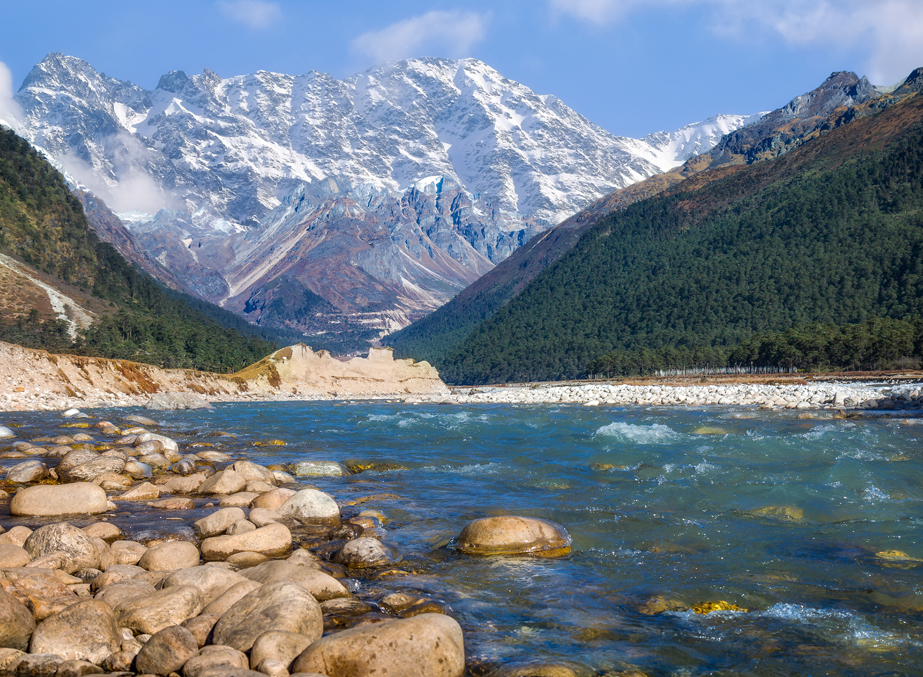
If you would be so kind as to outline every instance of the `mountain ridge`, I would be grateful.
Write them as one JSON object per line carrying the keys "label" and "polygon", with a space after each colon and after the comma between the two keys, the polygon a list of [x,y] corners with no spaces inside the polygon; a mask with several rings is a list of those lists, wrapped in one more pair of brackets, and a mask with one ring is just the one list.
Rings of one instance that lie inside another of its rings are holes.
{"label": "mountain ridge", "polygon": [[455,347],[483,321],[516,296],[537,276],[577,244],[581,237],[600,220],[641,200],[675,190],[691,190],[694,185],[686,181],[713,181],[734,168],[781,155],[842,125],[883,109],[919,92],[923,81],[923,69],[915,69],[894,91],[881,93],[853,73],[835,72],[817,88],[797,97],[784,106],[728,134],[710,151],[691,158],[681,166],[611,193],[549,230],[534,238],[502,263],[431,315],[387,338],[386,342],[400,354],[415,354],[439,366],[442,353]]}

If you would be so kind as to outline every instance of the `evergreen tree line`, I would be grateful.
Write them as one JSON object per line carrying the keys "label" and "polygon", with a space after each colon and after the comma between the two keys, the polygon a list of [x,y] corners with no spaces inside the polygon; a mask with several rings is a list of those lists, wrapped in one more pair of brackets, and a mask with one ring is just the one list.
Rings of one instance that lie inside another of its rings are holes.
{"label": "evergreen tree line", "polygon": [[666,346],[656,349],[616,350],[589,363],[585,372],[590,378],[649,375],[668,373],[733,370],[761,373],[786,372],[875,371],[893,369],[919,368],[923,357],[923,319],[897,320],[886,318],[874,318],[862,323],[842,326],[818,323],[790,328],[784,331],[757,335],[733,347],[717,346]]}

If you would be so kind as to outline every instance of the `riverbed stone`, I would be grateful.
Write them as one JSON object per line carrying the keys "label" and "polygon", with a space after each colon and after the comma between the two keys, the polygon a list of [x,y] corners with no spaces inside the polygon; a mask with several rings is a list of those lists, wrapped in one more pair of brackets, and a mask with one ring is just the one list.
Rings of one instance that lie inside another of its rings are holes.
{"label": "riverbed stone", "polygon": [[5,532],[0,532],[0,544],[12,544],[22,547],[29,536],[33,531],[27,527],[21,526],[16,526]]}
{"label": "riverbed stone", "polygon": [[126,464],[123,459],[104,456],[99,456],[91,461],[77,466],[68,470],[66,474],[62,474],[56,467],[56,472],[63,481],[70,482],[81,482],[85,481],[90,482],[103,475],[108,474],[120,474]]}
{"label": "riverbed stone", "polygon": [[311,637],[299,633],[274,630],[270,630],[259,635],[253,644],[250,654],[250,665],[251,669],[257,669],[262,662],[267,659],[275,659],[281,661],[287,668],[312,642]]}
{"label": "riverbed stone", "polygon": [[351,568],[366,568],[384,566],[398,562],[401,558],[396,549],[374,538],[368,537],[360,537],[346,543],[334,558],[335,562]]}
{"label": "riverbed stone", "polygon": [[136,565],[109,565],[106,570],[94,579],[91,583],[91,590],[99,590],[106,586],[122,581],[132,579],[147,572],[146,570]]}
{"label": "riverbed stone", "polygon": [[299,585],[284,582],[265,585],[249,594],[237,602],[223,615],[214,628],[213,634],[215,643],[230,646],[240,651],[249,651],[258,637],[268,630],[292,632],[306,636],[313,641],[319,639],[323,632],[323,619],[319,604],[311,594]]}
{"label": "riverbed stone", "polygon": [[171,571],[198,566],[200,561],[199,552],[195,545],[187,541],[168,541],[156,545],[148,549],[138,561],[138,565],[148,571]]}
{"label": "riverbed stone", "polygon": [[61,458],[55,467],[55,471],[60,478],[64,481],[69,476],[69,472],[75,468],[95,460],[101,455],[91,449],[76,449],[71,451]]}
{"label": "riverbed stone", "polygon": [[295,490],[284,488],[276,488],[272,490],[261,494],[252,501],[249,507],[257,509],[265,509],[275,511],[291,497],[297,492]]}
{"label": "riverbed stone", "polygon": [[253,499],[259,495],[258,493],[246,491],[242,491],[222,497],[219,502],[220,507],[241,507],[241,508],[249,506]]}
{"label": "riverbed stone", "polygon": [[40,622],[31,637],[30,646],[30,653],[54,653],[66,660],[83,660],[97,664],[112,653],[119,650],[122,642],[121,632],[114,613],[108,604],[99,600],[90,599],[79,601],[69,606],[59,613]]}
{"label": "riverbed stone", "polygon": [[14,664],[10,664],[10,671],[15,673],[19,677],[54,677],[59,665],[65,661],[59,656],[52,653],[31,653],[25,655]]}
{"label": "riverbed stone", "polygon": [[549,520],[536,518],[513,516],[499,516],[474,520],[463,529],[457,540],[456,549],[462,553],[474,555],[498,555],[523,554],[535,556],[552,557],[560,556],[570,552],[571,538],[562,526]]}
{"label": "riverbed stone", "polygon": [[103,672],[100,667],[88,661],[80,660],[66,660],[59,664],[55,673],[55,677],[83,677],[84,675],[99,674]]}
{"label": "riverbed stone", "polygon": [[263,585],[260,582],[247,579],[233,585],[203,609],[201,615],[216,615],[220,617],[238,601]]}
{"label": "riverbed stone", "polygon": [[260,565],[240,572],[246,579],[259,582],[265,585],[271,585],[283,582],[290,582],[300,586],[309,592],[319,601],[351,596],[351,594],[341,582],[332,576],[315,568],[298,564],[284,560],[271,560]]}
{"label": "riverbed stone", "polygon": [[235,535],[216,536],[203,540],[200,547],[203,559],[207,561],[224,560],[231,555],[242,552],[255,552],[268,556],[278,556],[286,553],[291,549],[292,537],[290,530],[283,525],[274,523],[248,532]]}
{"label": "riverbed stone", "polygon": [[159,442],[164,450],[178,451],[178,445],[173,439],[163,435],[149,432],[139,433],[136,439],[136,446],[143,443],[151,441]]}
{"label": "riverbed stone", "polygon": [[19,567],[24,567],[34,558],[22,547],[12,544],[0,544],[0,569]]}
{"label": "riverbed stone", "polygon": [[22,546],[35,559],[52,553],[59,552],[64,554],[65,558],[61,567],[67,574],[86,568],[96,568],[100,561],[100,555],[99,550],[91,537],[82,530],[66,522],[62,522],[43,526],[33,532]]}
{"label": "riverbed stone", "polygon": [[227,508],[220,509],[200,519],[193,523],[193,528],[202,538],[206,538],[223,534],[233,523],[246,518],[246,513],[239,507]]}
{"label": "riverbed stone", "polygon": [[127,491],[115,498],[115,500],[126,501],[149,501],[156,500],[160,495],[160,489],[149,482],[143,482]]}
{"label": "riverbed stone", "polygon": [[153,594],[157,591],[152,584],[139,580],[128,579],[106,585],[99,589],[94,598],[105,602],[117,612],[128,603],[140,597]]}
{"label": "riverbed stone", "polygon": [[333,477],[346,476],[351,474],[347,467],[339,462],[329,461],[302,461],[292,464],[292,473],[297,477]]}
{"label": "riverbed stone", "polygon": [[108,551],[100,558],[99,569],[106,572],[111,566],[121,565],[136,565],[147,551],[147,547],[140,543],[133,541],[121,540],[123,541],[116,541],[110,546]]}
{"label": "riverbed stone", "polygon": [[178,625],[186,620],[199,614],[204,608],[202,593],[196,588],[191,586],[176,586],[136,598],[121,606],[118,615],[120,625],[131,629],[136,632],[153,634],[171,625]]}
{"label": "riverbed stone", "polygon": [[340,519],[340,512],[335,500],[330,495],[316,489],[302,489],[286,500],[277,510],[280,514],[292,517],[302,522],[312,524],[338,524]]}
{"label": "riverbed stone", "polygon": [[167,456],[161,453],[153,453],[140,456],[137,460],[142,463],[158,469],[166,469],[173,463]]}
{"label": "riverbed stone", "polygon": [[290,527],[294,526],[296,522],[292,517],[282,515],[276,511],[263,508],[251,508],[248,517],[249,521],[258,527],[265,526],[272,523],[280,523]]}
{"label": "riverbed stone", "polygon": [[9,428],[5,426],[0,426],[0,439],[12,438],[16,436],[14,432]]}
{"label": "riverbed stone", "polygon": [[405,677],[462,677],[465,673],[463,630],[453,618],[440,614],[423,614],[406,620],[398,620],[348,629],[313,642],[292,664],[291,672],[320,672],[331,677],[370,677],[385,674],[401,675]]}
{"label": "riverbed stone", "polygon": [[178,625],[173,625],[157,632],[143,645],[135,660],[136,670],[140,673],[145,673],[159,675],[168,675],[181,669],[185,663],[197,653],[199,649],[197,642],[188,629]]}
{"label": "riverbed stone", "polygon": [[86,482],[59,485],[36,485],[25,488],[16,493],[10,504],[10,514],[17,516],[40,516],[44,517],[74,514],[99,514],[107,511],[108,501],[104,490],[94,484]]}
{"label": "riverbed stone", "polygon": [[269,560],[268,556],[253,552],[242,552],[229,556],[225,562],[226,564],[231,565],[239,569],[245,569],[257,566]]}
{"label": "riverbed stone", "polygon": [[170,511],[191,510],[195,508],[195,502],[191,499],[184,497],[170,497],[160,500],[147,503],[148,506],[157,509]]}
{"label": "riverbed stone", "polygon": [[271,485],[275,484],[272,472],[263,466],[246,460],[240,460],[231,465],[231,469],[242,476],[247,482],[256,481],[260,481],[265,482]]}
{"label": "riverbed stone", "polygon": [[49,472],[48,468],[43,462],[36,460],[29,460],[11,467],[6,471],[6,480],[11,483],[21,483],[36,482],[48,476]]}
{"label": "riverbed stone", "polygon": [[0,588],[0,647],[24,651],[28,649],[30,638],[35,628],[35,623],[33,615],[23,602],[4,590]]}
{"label": "riverbed stone", "polygon": [[179,477],[171,478],[166,484],[162,485],[162,489],[163,493],[172,494],[190,494],[195,493],[198,489],[207,479],[204,473],[198,472],[186,477]]}
{"label": "riverbed stone", "polygon": [[95,522],[82,529],[92,538],[99,538],[111,544],[121,537],[121,530],[117,526],[107,522]]}
{"label": "riverbed stone", "polygon": [[250,532],[256,530],[257,526],[248,520],[239,520],[230,526],[226,532],[226,535],[237,535]]}
{"label": "riverbed stone", "polygon": [[203,596],[203,601],[207,605],[217,599],[235,584],[248,580],[240,574],[231,570],[213,566],[196,566],[177,571],[165,579],[161,586],[163,590],[180,585],[186,585],[193,586],[200,590]]}
{"label": "riverbed stone", "polygon": [[234,668],[246,669],[249,665],[247,655],[231,647],[223,645],[210,645],[201,648],[196,655],[189,659],[183,667],[183,677],[201,677],[208,669],[220,666],[226,666]]}
{"label": "riverbed stone", "polygon": [[204,613],[184,621],[182,625],[192,634],[200,648],[208,644],[214,626],[221,617],[217,614],[208,614]]}
{"label": "riverbed stone", "polygon": [[233,494],[242,491],[246,485],[246,481],[244,477],[232,470],[223,470],[210,477],[200,485],[197,491],[201,494],[220,495],[224,495]]}

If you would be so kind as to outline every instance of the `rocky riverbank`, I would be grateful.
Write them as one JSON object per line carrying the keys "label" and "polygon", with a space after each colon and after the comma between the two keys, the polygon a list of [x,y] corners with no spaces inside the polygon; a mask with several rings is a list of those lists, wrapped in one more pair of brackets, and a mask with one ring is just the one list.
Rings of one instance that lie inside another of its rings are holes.
{"label": "rocky riverbank", "polygon": [[[0,675],[69,677],[97,673],[230,677],[308,675],[359,677],[383,674],[458,677],[467,673],[463,630],[444,604],[400,585],[408,574],[399,552],[385,541],[387,516],[375,508],[376,494],[344,499],[304,485],[310,478],[351,472],[337,465],[314,461],[265,467],[204,443],[186,443],[157,433],[154,420],[129,415],[118,422],[62,419],[42,437],[20,440],[14,428],[0,426],[0,457],[8,461],[0,495]],[[562,527],[546,520],[509,516],[473,520],[458,537],[457,550],[465,556],[506,554],[554,557],[570,552],[570,537]],[[142,510],[162,515],[168,528],[153,536],[135,540],[112,522]],[[234,434],[220,433],[232,450]]]}
{"label": "rocky riverbank", "polygon": [[501,387],[454,388],[451,396],[440,400],[462,404],[485,403],[520,404],[577,404],[591,406],[680,406],[735,405],[774,409],[857,409],[914,410],[923,409],[923,391],[919,382],[896,385],[867,385],[848,383],[811,382],[804,384],[739,384],[717,385],[641,385],[607,384],[563,385],[544,384],[531,386],[516,385]]}

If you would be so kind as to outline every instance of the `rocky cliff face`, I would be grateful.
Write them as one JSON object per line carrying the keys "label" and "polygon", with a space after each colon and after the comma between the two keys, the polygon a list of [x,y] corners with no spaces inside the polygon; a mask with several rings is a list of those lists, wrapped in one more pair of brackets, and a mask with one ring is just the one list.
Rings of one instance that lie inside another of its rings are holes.
{"label": "rocky cliff face", "polygon": [[237,373],[228,375],[188,370],[172,370],[128,361],[55,354],[0,342],[0,410],[66,409],[72,407],[144,405],[153,393],[194,393],[215,401],[234,401],[250,399],[323,399],[329,397],[427,395],[449,394],[435,369],[426,363],[409,360],[394,360],[389,349],[372,349],[367,357],[357,357],[347,361],[336,360],[325,351],[315,352],[301,343],[281,349]]}

